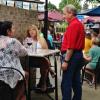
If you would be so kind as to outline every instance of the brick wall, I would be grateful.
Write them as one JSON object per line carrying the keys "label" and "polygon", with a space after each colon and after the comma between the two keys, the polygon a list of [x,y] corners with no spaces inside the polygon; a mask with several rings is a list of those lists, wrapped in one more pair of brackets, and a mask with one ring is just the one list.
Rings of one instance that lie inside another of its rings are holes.
{"label": "brick wall", "polygon": [[[38,26],[37,16],[37,12],[35,11],[31,11],[18,8],[11,7],[7,6],[0,5],[0,21],[10,20],[11,21],[15,24],[16,32],[15,37],[18,38],[21,42],[23,40],[26,35],[26,31],[28,26],[32,24],[37,24]],[[35,82],[34,77],[36,77],[35,71],[36,73],[35,69],[33,69],[32,73],[32,77],[34,78],[31,79],[32,83],[31,82],[32,86]],[[24,60],[26,60],[22,58],[21,57],[22,65],[27,67],[29,66],[26,66]]]}
{"label": "brick wall", "polygon": [[37,24],[38,26],[37,13],[36,11],[31,11],[23,9],[17,8],[6,6],[0,5],[0,21],[9,20],[14,22],[12,23],[14,23],[16,28],[16,32],[15,36],[19,39],[21,40],[25,37],[26,33],[27,27],[32,24]]}

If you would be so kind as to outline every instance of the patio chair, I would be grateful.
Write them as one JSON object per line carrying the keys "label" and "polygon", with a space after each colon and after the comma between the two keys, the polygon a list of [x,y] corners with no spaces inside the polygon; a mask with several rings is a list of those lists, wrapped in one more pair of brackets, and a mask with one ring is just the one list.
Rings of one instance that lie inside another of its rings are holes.
{"label": "patio chair", "polygon": [[93,80],[93,74],[95,78],[94,79],[95,90],[97,87],[98,80],[99,82],[100,80],[99,76],[100,78],[100,56],[97,62],[96,68],[94,70],[86,68],[86,66],[85,64],[82,70],[82,84],[84,80],[87,81],[91,82],[90,83],[92,82],[84,77],[86,73],[90,75],[90,77],[91,75]]}
{"label": "patio chair", "polygon": [[[14,93],[13,92],[14,92],[14,89],[13,89],[9,85],[4,82],[2,80],[0,80],[0,100],[2,99],[2,100],[6,100],[7,97],[7,100],[14,100]],[[11,67],[0,67],[0,69],[7,69],[7,70],[12,70],[18,72],[23,77],[23,81],[24,81],[24,89],[25,89],[26,100],[28,100],[28,94],[27,93],[28,93],[26,88],[26,81],[24,75],[19,70]],[[3,92],[2,90],[4,90],[4,93]],[[4,73],[3,74],[4,74]],[[5,89],[5,90],[4,89]],[[3,94],[4,94],[4,95]]]}

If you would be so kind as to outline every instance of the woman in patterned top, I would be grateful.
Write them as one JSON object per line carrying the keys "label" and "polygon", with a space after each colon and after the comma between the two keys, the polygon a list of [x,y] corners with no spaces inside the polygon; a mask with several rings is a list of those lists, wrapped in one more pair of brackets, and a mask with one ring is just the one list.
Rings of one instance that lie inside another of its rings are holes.
{"label": "woman in patterned top", "polygon": [[[17,39],[13,38],[12,38],[15,32],[15,29],[13,23],[9,21],[4,21],[1,26],[0,37],[0,69],[1,67],[0,72],[0,82],[4,82],[5,83],[13,89],[19,89],[20,91],[15,90],[16,93],[14,94],[16,95],[14,100],[22,100],[24,97],[25,99],[23,85],[23,81],[20,80],[23,80],[22,76],[18,73],[12,70],[6,69],[2,69],[2,67],[11,67],[17,69],[25,76],[26,76],[26,72],[23,69],[21,65],[19,57],[22,56],[28,55],[27,54],[27,52],[25,48]],[[1,93],[3,97],[2,100],[11,100],[11,98],[6,97],[2,92],[6,90],[2,90],[2,91],[0,94],[1,95]],[[1,100],[1,96],[0,96],[0,100]]]}

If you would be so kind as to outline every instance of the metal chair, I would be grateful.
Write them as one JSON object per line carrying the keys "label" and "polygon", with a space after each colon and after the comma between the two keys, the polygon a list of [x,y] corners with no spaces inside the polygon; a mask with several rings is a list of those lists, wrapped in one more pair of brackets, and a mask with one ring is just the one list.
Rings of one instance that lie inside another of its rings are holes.
{"label": "metal chair", "polygon": [[100,81],[99,76],[100,78],[100,56],[97,62],[96,68],[94,70],[86,68],[86,64],[83,68],[82,71],[82,84],[84,80],[91,82],[87,79],[84,78],[86,77],[84,77],[86,73],[92,76],[93,79],[93,73],[95,78],[94,78],[95,90],[97,87],[97,82]]}
{"label": "metal chair", "polygon": [[[18,72],[23,78],[24,84],[25,94],[26,96],[26,100],[28,100],[28,94],[26,86],[26,81],[24,76],[18,69],[10,67],[0,67],[0,69],[4,69],[11,70]],[[8,89],[11,94],[9,95],[13,95],[11,97],[12,99],[13,100],[14,96],[13,91],[14,90],[10,88],[10,86],[5,83],[1,80],[0,83],[0,90],[3,86],[7,86],[5,87],[10,89]],[[4,92],[5,96],[7,95],[5,94]],[[10,100],[11,100],[11,99],[7,99]],[[2,91],[1,90],[1,92],[2,92]]]}

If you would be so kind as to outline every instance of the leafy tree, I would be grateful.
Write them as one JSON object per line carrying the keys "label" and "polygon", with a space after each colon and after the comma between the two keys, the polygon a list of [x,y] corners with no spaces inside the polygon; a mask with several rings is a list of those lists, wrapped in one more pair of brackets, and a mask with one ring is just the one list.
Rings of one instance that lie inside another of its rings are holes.
{"label": "leafy tree", "polygon": [[50,10],[57,9],[55,5],[50,2],[48,4],[48,9]]}
{"label": "leafy tree", "polygon": [[100,2],[100,0],[85,0],[88,2]]}
{"label": "leafy tree", "polygon": [[81,6],[79,2],[81,0],[61,0],[61,1],[59,5],[59,9],[62,10],[64,6],[68,4],[72,4],[80,11],[81,10]]}
{"label": "leafy tree", "polygon": [[87,10],[89,6],[87,2],[84,2],[83,6],[83,10]]}
{"label": "leafy tree", "polygon": [[83,9],[84,10],[86,10],[87,7],[87,10],[89,5],[87,4],[90,3],[92,4],[92,7],[96,7],[98,5],[94,5],[94,3],[100,3],[100,0],[87,0],[84,2]]}

